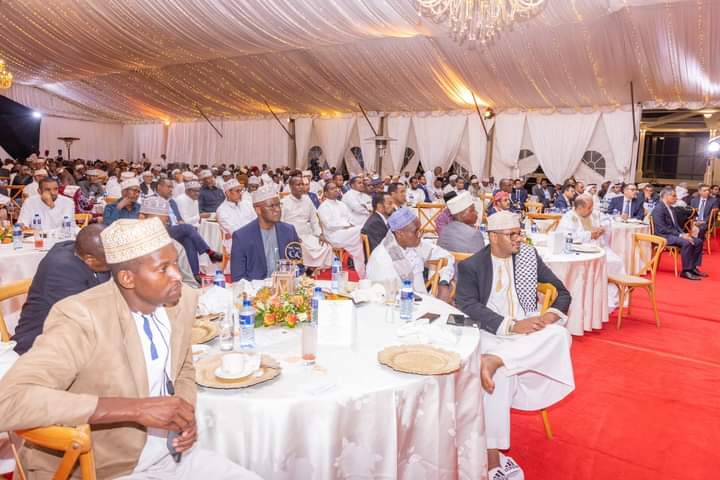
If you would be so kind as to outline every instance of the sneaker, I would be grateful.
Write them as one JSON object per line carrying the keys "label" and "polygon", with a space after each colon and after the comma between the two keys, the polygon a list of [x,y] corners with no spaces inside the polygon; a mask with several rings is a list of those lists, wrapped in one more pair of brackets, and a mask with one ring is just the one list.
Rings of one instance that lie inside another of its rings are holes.
{"label": "sneaker", "polygon": [[506,480],[507,478],[503,472],[502,467],[497,467],[490,470],[489,469],[488,475],[488,479],[491,480]]}
{"label": "sneaker", "polygon": [[505,477],[509,480],[524,480],[524,472],[520,466],[515,462],[513,458],[500,453],[500,463],[502,466]]}

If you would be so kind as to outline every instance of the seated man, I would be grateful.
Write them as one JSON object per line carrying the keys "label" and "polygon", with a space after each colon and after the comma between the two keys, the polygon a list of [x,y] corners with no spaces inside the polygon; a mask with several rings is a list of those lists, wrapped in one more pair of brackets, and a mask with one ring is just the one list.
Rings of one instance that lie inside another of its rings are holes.
{"label": "seated man", "polygon": [[387,193],[390,194],[395,204],[396,210],[406,205],[406,186],[402,183],[397,182],[393,182],[388,186]]}
{"label": "seated man", "polygon": [[558,209],[562,212],[569,210],[572,206],[576,193],[574,183],[567,182],[562,186],[561,193],[557,196],[555,200],[554,207]]}
{"label": "seated man", "polygon": [[372,203],[374,211],[362,227],[361,233],[368,236],[368,241],[371,252],[380,244],[387,234],[389,228],[387,223],[387,219],[395,210],[395,205],[390,195],[384,192],[374,193]]}
{"label": "seated man", "polygon": [[222,190],[215,185],[215,179],[211,171],[205,170],[200,173],[199,177],[202,183],[199,195],[199,208],[201,214],[207,214],[216,212],[217,208],[225,201],[225,196]]}
{"label": "seated man", "polygon": [[[170,225],[169,216],[169,208],[168,203],[164,198],[157,196],[146,198],[142,205],[140,210],[139,219],[143,220],[158,217],[173,238],[173,230],[175,227]],[[191,287],[198,288],[200,285],[196,278],[198,275],[194,273],[191,267],[185,247],[175,239],[172,240],[177,253],[177,265],[182,277],[182,282]],[[185,227],[190,229],[196,235],[200,235],[191,227]],[[197,259],[197,252],[193,250],[194,253]]]}
{"label": "seated man", "polygon": [[224,187],[226,199],[217,209],[216,213],[217,217],[217,221],[223,235],[223,246],[226,252],[230,252],[232,247],[232,237],[233,233],[256,218],[256,214],[251,201],[244,201],[242,187],[238,181],[233,178],[224,183]]}
{"label": "seated man", "polygon": [[412,280],[414,290],[419,293],[427,293],[423,275],[426,262],[443,258],[447,259],[447,264],[440,272],[438,298],[447,302],[450,296],[449,282],[454,278],[455,266],[454,257],[447,251],[422,238],[419,219],[409,208],[404,207],[395,211],[388,219],[389,228],[392,234],[387,235],[372,253],[368,262],[367,269],[368,278],[374,282],[396,281],[398,285],[405,280]]}
{"label": "seated man", "polygon": [[[302,181],[305,193],[311,201],[315,209],[319,208],[321,202],[319,198],[315,192],[311,191],[311,186],[312,184],[307,176],[303,173]],[[318,183],[317,181],[313,183]],[[322,190],[322,187],[319,188]]]}
{"label": "seated man", "polygon": [[24,200],[20,212],[17,222],[26,227],[31,227],[34,216],[38,214],[42,223],[43,230],[55,230],[61,228],[65,216],[74,221],[74,202],[70,199],[59,194],[59,188],[57,180],[50,178],[45,178],[40,181],[39,186],[40,194],[32,196]]}
{"label": "seated man", "polygon": [[[541,410],[559,401],[574,390],[574,381],[570,350],[571,336],[563,326],[571,301],[570,295],[562,283],[544,263],[533,247],[522,244],[519,217],[515,214],[503,211],[488,218],[489,245],[468,259],[458,264],[456,305],[480,327],[482,360],[480,373],[482,386],[488,392],[483,398],[488,456],[489,478],[514,478],[513,473],[522,471],[511,458],[503,455],[498,451],[510,448],[510,409]],[[540,316],[536,289],[538,283],[550,283],[557,289],[558,297],[546,313]]]}
{"label": "seated man", "polygon": [[642,199],[638,198],[637,191],[637,187],[633,184],[625,184],[623,191],[623,195],[611,199],[608,205],[608,213],[615,215],[621,215],[623,220],[627,220],[631,218],[641,220],[645,217],[644,208]]}
{"label": "seated man", "polygon": [[253,192],[253,204],[257,218],[233,233],[232,239],[231,262],[231,272],[233,283],[241,279],[252,280],[261,280],[269,277],[276,269],[276,262],[281,259],[286,259],[286,247],[291,242],[301,242],[293,226],[280,221],[281,217],[281,204],[275,187],[271,185],[266,185]]}
{"label": "seated man", "polygon": [[406,192],[406,199],[409,204],[414,205],[425,201],[425,191],[420,188],[418,179],[415,175],[409,179],[409,187]]}
{"label": "seated man", "polygon": [[488,209],[487,212],[488,217],[498,212],[503,211],[510,211],[511,204],[510,201],[510,195],[506,192],[501,190],[495,193],[492,204]]}
{"label": "seated man", "polygon": [[331,266],[334,257],[332,247],[324,238],[316,210],[306,192],[302,177],[294,176],[289,179],[290,194],[281,201],[282,207],[282,221],[292,225],[295,229],[302,242],[303,262],[304,266],[324,268]]}
{"label": "seated man", "polygon": [[184,185],[184,192],[176,197],[175,200],[180,214],[184,223],[191,225],[195,227],[199,226],[201,218],[209,217],[209,214],[201,214],[199,208],[200,183],[196,181],[192,180],[186,182]]}
{"label": "seated man", "polygon": [[443,228],[438,240],[438,246],[439,246],[451,252],[470,253],[475,253],[484,248],[485,242],[482,233],[478,228],[478,215],[472,195],[469,191],[464,191],[449,201],[446,205],[453,217],[453,221]]}
{"label": "seated man", "polygon": [[346,204],[338,199],[340,192],[335,182],[327,182],[324,187],[324,199],[317,212],[321,223],[325,238],[336,248],[344,248],[352,256],[355,269],[361,279],[365,277],[365,257],[360,232],[362,225],[355,225],[352,220],[352,215]]}
{"label": "seated man", "polygon": [[130,178],[121,182],[121,197],[116,204],[108,204],[105,208],[103,214],[103,224],[110,225],[115,221],[119,219],[137,219],[139,214],[140,204],[138,201],[140,194],[140,186],[139,181],[135,178]]}
{"label": "seated man", "polygon": [[[607,270],[608,274],[620,275],[627,274],[623,259],[607,246],[610,232],[601,226],[600,215],[594,208],[594,202],[590,194],[584,194],[576,197],[574,203],[574,208],[563,215],[556,230],[564,235],[570,232],[575,240],[579,239],[583,243],[588,243],[603,246],[606,252]],[[610,284],[608,288],[608,303],[609,311],[614,310],[619,304],[619,292],[616,285]]]}
{"label": "seated man", "polygon": [[162,178],[158,180],[156,188],[157,195],[166,200],[168,205],[169,224],[172,226],[185,223],[179,209],[176,201],[172,196],[173,188],[174,188],[172,180],[166,178]]}
{"label": "seated man", "polygon": [[60,242],[54,245],[40,262],[21,312],[12,340],[16,341],[15,350],[20,356],[29,350],[37,336],[41,334],[44,323],[52,306],[59,301],[105,282],[110,278],[109,272],[99,234],[105,227],[100,224],[90,224],[79,232],[76,239]]}
{"label": "seated man", "polygon": [[689,205],[696,210],[695,224],[698,229],[698,236],[701,240],[705,239],[709,221],[710,222],[716,221],[716,219],[712,218],[712,210],[718,207],[718,201],[711,196],[710,186],[706,184],[699,184],[697,195],[692,198]]}
{"label": "seated man", "polygon": [[48,171],[44,168],[38,168],[33,173],[33,181],[25,186],[23,190],[23,197],[26,198],[37,195],[41,192],[39,186],[42,180],[48,177]]}
{"label": "seated man", "polygon": [[682,268],[681,277],[691,280],[699,280],[708,275],[697,268],[702,264],[703,243],[701,239],[684,232],[677,220],[674,208],[677,198],[675,190],[671,187],[665,187],[661,192],[661,200],[651,213],[654,225],[654,234],[665,238],[669,246],[675,245],[680,247],[682,259]]}
{"label": "seated man", "polygon": [[[164,226],[158,219],[145,220],[118,220],[101,233],[103,248],[112,273],[112,280],[58,302],[49,313],[43,331],[31,349],[17,360],[0,382],[0,430],[7,431],[55,425],[91,424],[95,466],[98,478],[148,479],[228,479],[260,478],[219,455],[193,446],[197,438],[195,415],[196,387],[189,330],[194,321],[198,293],[182,285],[176,265],[176,252]],[[49,478],[59,465],[58,455],[27,443],[20,452],[22,464],[38,478]],[[179,462],[175,461],[167,446],[168,442],[182,455]]]}
{"label": "seated man", "polygon": [[365,191],[366,189],[363,177],[359,176],[354,176],[349,180],[350,189],[343,195],[342,200],[350,211],[350,220],[353,225],[358,226],[362,226],[365,222],[372,212],[371,202],[371,198]]}

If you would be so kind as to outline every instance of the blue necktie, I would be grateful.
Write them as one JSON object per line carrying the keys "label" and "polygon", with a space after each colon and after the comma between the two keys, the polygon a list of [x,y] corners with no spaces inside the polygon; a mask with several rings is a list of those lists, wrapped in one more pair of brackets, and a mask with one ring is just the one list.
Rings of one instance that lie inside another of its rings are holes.
{"label": "blue necktie", "polygon": [[142,315],[143,321],[143,328],[144,332],[150,341],[150,348],[151,360],[156,360],[159,356],[157,350],[156,345],[154,344],[152,331],[150,327],[149,318],[148,316]]}
{"label": "blue necktie", "polygon": [[701,198],[698,210],[698,219],[701,221],[705,220],[704,219],[704,206],[705,200]]}

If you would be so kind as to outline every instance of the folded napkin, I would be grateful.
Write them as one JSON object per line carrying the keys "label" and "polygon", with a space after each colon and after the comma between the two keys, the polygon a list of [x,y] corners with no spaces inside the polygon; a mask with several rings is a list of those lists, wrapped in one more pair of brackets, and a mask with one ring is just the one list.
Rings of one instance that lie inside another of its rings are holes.
{"label": "folded napkin", "polygon": [[200,297],[198,303],[198,315],[206,315],[216,313],[225,313],[231,310],[233,306],[233,295],[231,290],[214,285],[207,289]]}

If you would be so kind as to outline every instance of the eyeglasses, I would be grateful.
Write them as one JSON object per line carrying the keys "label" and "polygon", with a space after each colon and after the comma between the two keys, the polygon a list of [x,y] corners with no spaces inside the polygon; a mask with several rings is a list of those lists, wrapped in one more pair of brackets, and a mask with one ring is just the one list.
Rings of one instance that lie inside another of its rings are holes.
{"label": "eyeglasses", "polygon": [[512,240],[522,238],[523,234],[522,232],[514,232],[506,233],[498,231],[491,232],[492,233],[508,237]]}

